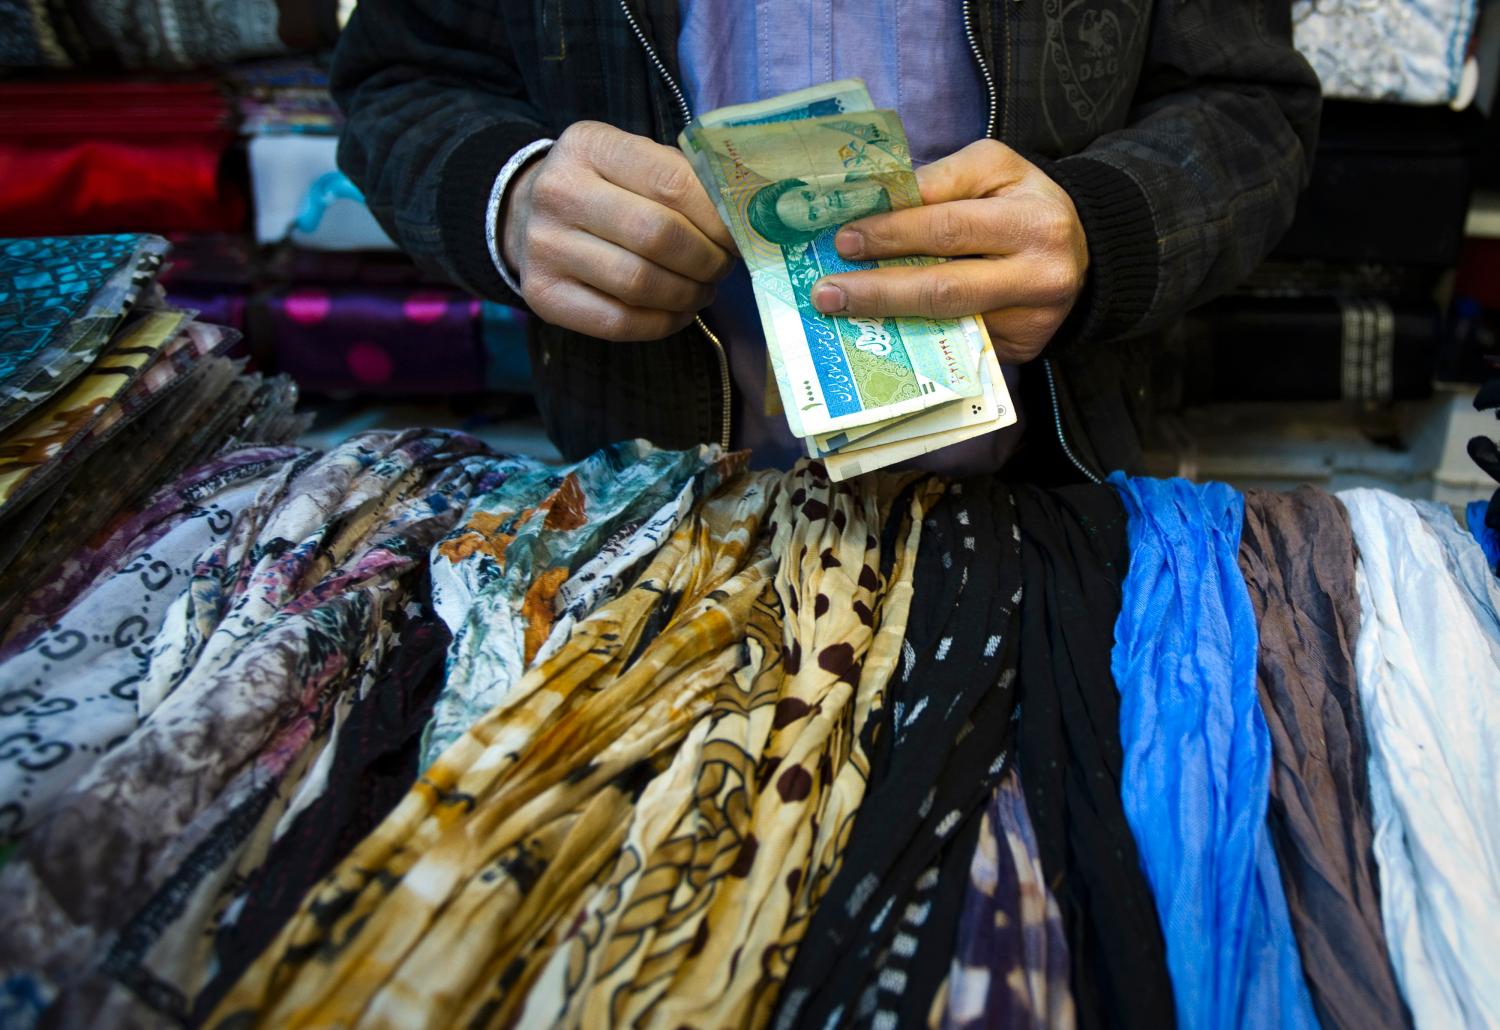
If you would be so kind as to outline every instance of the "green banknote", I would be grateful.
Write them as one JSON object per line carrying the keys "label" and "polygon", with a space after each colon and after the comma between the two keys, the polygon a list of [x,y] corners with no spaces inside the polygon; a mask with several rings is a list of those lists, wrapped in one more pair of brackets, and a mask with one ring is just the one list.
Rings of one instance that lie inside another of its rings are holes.
{"label": "green banknote", "polygon": [[[877,267],[876,263],[850,262],[839,256],[832,242],[838,227],[867,215],[921,204],[905,134],[894,112],[853,109],[869,101],[861,86],[839,83],[757,104],[712,113],[689,126],[680,142],[721,211],[750,270],[776,380],[791,429],[798,437],[837,432],[905,416],[983,393],[980,365],[986,338],[978,319],[853,318],[822,316],[810,303],[811,286],[825,275]],[[940,259],[915,257],[880,261],[879,266],[932,264]],[[806,115],[820,104],[831,113]]]}
{"label": "green banknote", "polygon": [[706,127],[740,127],[806,119],[828,115],[871,111],[874,107],[862,79],[849,79],[815,86],[762,101],[719,108],[694,119],[679,136],[679,146],[687,155],[727,224],[727,212],[720,197],[706,150],[694,142],[696,134]]}
{"label": "green banknote", "polygon": [[981,395],[942,405],[908,416],[862,428],[858,437],[846,432],[809,436],[805,441],[807,452],[812,458],[824,458],[837,454],[848,454],[917,438],[928,438],[939,445],[955,433],[985,426],[1004,427],[1016,420],[1000,366],[991,346],[986,346],[980,367]]}

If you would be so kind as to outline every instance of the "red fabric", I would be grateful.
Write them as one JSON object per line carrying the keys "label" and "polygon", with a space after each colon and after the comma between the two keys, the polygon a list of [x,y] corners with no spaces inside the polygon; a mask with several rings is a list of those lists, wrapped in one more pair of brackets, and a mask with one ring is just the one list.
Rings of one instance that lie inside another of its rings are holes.
{"label": "red fabric", "polygon": [[248,206],[242,189],[223,174],[224,158],[235,139],[231,111],[222,93],[211,82],[123,82],[12,83],[0,85],[0,236],[89,234],[120,231],[171,232],[234,232],[243,228]]}
{"label": "red fabric", "polygon": [[1494,310],[1500,310],[1500,239],[1470,237],[1465,240],[1458,267],[1454,289],[1455,295],[1472,297],[1485,307]]}

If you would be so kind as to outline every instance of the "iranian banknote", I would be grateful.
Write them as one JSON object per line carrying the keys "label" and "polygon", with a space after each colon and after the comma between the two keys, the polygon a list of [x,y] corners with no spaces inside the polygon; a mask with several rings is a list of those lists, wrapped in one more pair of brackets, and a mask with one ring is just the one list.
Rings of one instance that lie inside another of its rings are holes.
{"label": "iranian banknote", "polygon": [[1003,375],[993,350],[987,343],[981,362],[980,376],[982,388],[980,395],[955,401],[913,415],[875,424],[872,432],[865,432],[863,426],[856,435],[849,433],[820,434],[806,439],[809,457],[822,458],[835,454],[846,454],[920,437],[948,434],[981,426],[997,427],[1010,424],[1015,419],[1010,407],[1011,402]]}
{"label": "iranian banknote", "polygon": [[[687,129],[685,147],[696,168],[707,168],[713,178],[707,182],[749,268],[783,406],[793,433],[801,437],[847,430],[912,414],[983,393],[979,372],[986,337],[978,319],[854,318],[822,315],[810,303],[811,285],[827,274],[877,267],[873,263],[845,261],[834,248],[833,236],[841,225],[867,215],[921,204],[905,136],[893,111],[838,112],[831,115],[714,126],[709,118]],[[881,261],[880,265],[932,263],[938,259],[914,257]]]}
{"label": "iranian banknote", "polygon": [[[820,315],[810,304],[810,287],[824,275],[878,266],[845,261],[832,246],[837,227],[867,215],[921,204],[904,132],[894,112],[875,110],[862,81],[844,80],[749,104],[717,109],[694,120],[678,140],[730,229],[749,267],[768,346],[767,412],[780,408],[811,456],[822,459],[832,479],[840,480],[968,440],[1015,423],[1017,414],[981,319],[853,319]],[[942,259],[915,257],[878,264],[928,265]]]}

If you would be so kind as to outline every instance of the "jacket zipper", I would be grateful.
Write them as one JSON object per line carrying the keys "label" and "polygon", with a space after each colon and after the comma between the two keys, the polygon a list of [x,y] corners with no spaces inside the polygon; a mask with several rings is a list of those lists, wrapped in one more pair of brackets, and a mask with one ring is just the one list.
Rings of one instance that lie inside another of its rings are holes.
{"label": "jacket zipper", "polygon": [[[670,73],[638,21],[627,0],[619,0],[619,6],[633,34],[659,77],[670,93],[677,106],[685,129],[692,119],[691,109],[682,90]],[[731,412],[732,392],[730,371],[726,351],[721,341],[708,326],[699,314],[695,319],[696,325],[714,348],[719,367],[722,408],[720,444],[725,450],[729,450],[731,439]]]}
{"label": "jacket zipper", "polygon": [[[680,113],[684,128],[692,119],[691,109],[680,86],[672,76],[642,28],[627,0],[619,0],[619,6],[633,34],[659,77],[670,93]],[[964,0],[963,9],[965,34],[975,61],[985,85],[988,105],[986,127],[986,136],[994,137],[999,105],[998,91],[992,71],[980,45],[975,23],[973,0]],[[711,331],[700,315],[694,319],[698,327],[714,348],[719,365],[722,407],[721,444],[726,449],[730,446],[731,428],[731,383],[727,354],[721,340]],[[1052,362],[1044,358],[1042,362],[1047,379],[1055,429],[1060,446],[1068,459],[1090,482],[1099,483],[1103,480],[1085,465],[1075,454],[1068,443],[1064,428]]]}
{"label": "jacket zipper", "polygon": [[964,28],[967,41],[985,86],[988,104],[988,113],[986,125],[986,137],[995,138],[998,107],[998,91],[992,72],[982,50],[975,24],[973,0],[964,0],[963,7]]}
{"label": "jacket zipper", "polygon": [[[993,74],[980,43],[975,23],[974,0],[963,0],[964,29],[969,46],[984,83],[988,101],[988,115],[986,125],[986,136],[996,139],[996,124],[999,105],[998,89]],[[1043,358],[1041,362],[1046,376],[1056,436],[1063,452],[1072,465],[1090,481],[1096,484],[1103,483],[1102,479],[1079,459],[1070,446],[1065,433],[1056,382],[1056,375],[1051,359]],[[1002,11],[1001,17],[1007,17]]]}

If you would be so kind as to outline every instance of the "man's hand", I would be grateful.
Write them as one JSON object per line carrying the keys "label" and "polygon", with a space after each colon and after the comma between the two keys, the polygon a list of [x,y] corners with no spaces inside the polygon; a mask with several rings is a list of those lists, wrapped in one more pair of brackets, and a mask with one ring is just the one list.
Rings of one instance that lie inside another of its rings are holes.
{"label": "man's hand", "polygon": [[713,301],[715,283],[732,269],[734,242],[685,157],[679,151],[599,122],[579,122],[566,129],[543,159],[524,168],[510,186],[501,218],[503,257],[519,275],[522,296],[539,317],[552,324],[615,341],[659,339],[688,325],[698,311]]}
{"label": "man's hand", "polygon": [[812,291],[813,303],[824,313],[874,317],[912,315],[947,318],[982,313],[1001,362],[1020,363],[1037,357],[1067,316],[1084,285],[1089,257],[1084,231],[1069,195],[1042,171],[999,141],[983,140],[916,171],[924,206],[870,217],[850,223],[837,234],[834,245],[844,258],[869,260],[916,255],[963,258],[927,268],[891,268],[834,275],[821,280]]}

